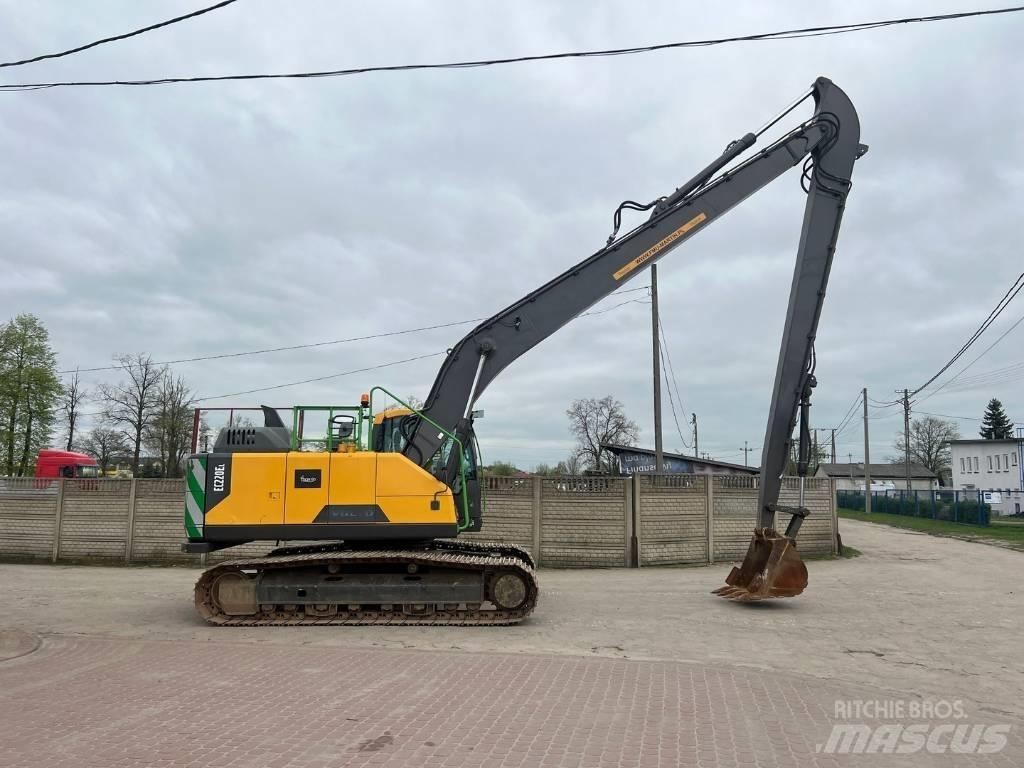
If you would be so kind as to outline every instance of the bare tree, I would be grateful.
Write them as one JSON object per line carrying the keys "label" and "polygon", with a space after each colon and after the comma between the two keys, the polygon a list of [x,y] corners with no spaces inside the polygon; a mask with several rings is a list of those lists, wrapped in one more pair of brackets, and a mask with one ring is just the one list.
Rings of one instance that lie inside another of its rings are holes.
{"label": "bare tree", "polygon": [[[941,471],[950,466],[950,452],[949,441],[961,437],[956,423],[929,416],[912,420],[910,426],[910,453],[911,461],[922,465],[937,475],[941,475]],[[897,463],[902,463],[906,450],[906,438],[901,430],[893,446],[898,452],[898,458],[893,459]]]}
{"label": "bare tree", "polygon": [[198,450],[205,453],[209,452],[211,439],[213,435],[213,430],[206,419],[202,418],[199,425],[199,431],[196,440]]}
{"label": "bare tree", "polygon": [[99,465],[101,472],[105,474],[111,464],[115,464],[127,454],[129,449],[123,431],[106,427],[96,427],[86,434],[80,444],[80,448],[86,453],[94,457]]}
{"label": "bare tree", "polygon": [[75,431],[80,410],[80,406],[87,398],[86,389],[80,384],[79,372],[76,370],[71,378],[63,384],[63,389],[60,404],[64,415],[67,432],[66,451],[74,450]]}
{"label": "bare tree", "polygon": [[133,474],[138,474],[140,454],[146,429],[158,411],[160,382],[164,375],[164,368],[154,363],[149,355],[140,354],[119,356],[114,359],[126,378],[115,385],[104,384],[99,388],[104,407],[104,417],[111,424],[121,428],[131,448],[132,454],[131,463]]}
{"label": "bare tree", "polygon": [[564,461],[559,462],[556,468],[556,474],[572,476],[583,474],[583,463],[579,451],[574,450]]}
{"label": "bare tree", "polygon": [[163,477],[179,477],[182,473],[182,461],[189,448],[193,418],[191,406],[193,396],[183,378],[174,376],[170,371],[164,370],[157,389],[156,408],[152,419],[144,427],[144,441],[148,448],[155,451],[158,456]]}
{"label": "bare tree", "polygon": [[639,427],[625,415],[623,404],[609,395],[599,400],[593,398],[575,400],[567,411],[570,432],[577,438],[577,449],[576,453],[584,468],[600,471],[614,471],[616,463],[614,457],[604,446],[614,444],[632,446],[638,438]]}

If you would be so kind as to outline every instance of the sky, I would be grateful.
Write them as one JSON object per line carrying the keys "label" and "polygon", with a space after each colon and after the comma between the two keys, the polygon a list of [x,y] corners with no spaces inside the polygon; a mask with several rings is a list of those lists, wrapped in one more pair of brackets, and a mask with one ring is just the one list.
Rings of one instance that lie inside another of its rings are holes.
{"label": "sky", "polygon": [[[857,107],[868,154],[857,163],[818,335],[813,427],[839,426],[863,387],[881,404],[927,381],[968,338],[1022,270],[1019,223],[1024,194],[1024,103],[1018,98],[1024,13],[791,41],[747,43],[619,57],[326,79],[0,92],[0,146],[5,147],[0,197],[0,320],[28,311],[49,328],[61,370],[109,365],[115,354],[143,352],[160,361],[348,338],[487,317],[603,247],[617,203],[666,195],[719,154],[728,142],[760,126],[824,74],[844,89]],[[618,47],[978,8],[963,2],[736,2],[723,6],[662,2],[379,2],[244,0],[197,19],[55,61],[0,70],[0,82],[295,71],[534,54],[573,49]],[[795,169],[662,260],[659,266],[660,311],[680,397],[675,420],[665,396],[665,449],[690,453],[689,413],[697,413],[701,453],[742,463],[745,440],[758,464],[805,198]],[[650,307],[642,291],[610,296],[593,308],[612,310],[578,318],[500,374],[476,404],[486,412],[477,429],[485,462],[505,460],[526,468],[563,459],[572,448],[565,411],[574,398],[615,396],[640,427],[640,445],[653,445]],[[474,324],[310,349],[174,365],[202,399],[438,353],[414,362],[245,396],[202,400],[209,406],[353,403],[374,384],[422,399],[429,389],[444,353]],[[1,0],[0,59],[12,60],[71,47],[197,9],[190,2],[101,0],[88,5]],[[988,398],[1001,398],[1011,418],[1024,423],[1024,373],[1018,368],[968,386],[924,389],[913,410],[956,416],[964,436],[974,435]],[[1024,328],[1018,326],[964,374],[964,379],[1023,362]],[[892,406],[871,409],[871,459],[890,458],[903,410]],[[974,359],[1024,314],[1020,298],[949,373]],[[853,418],[837,438],[839,461],[864,458],[862,424]],[[110,371],[81,374],[88,387],[117,377]],[[809,108],[780,123],[779,132],[809,115]]]}

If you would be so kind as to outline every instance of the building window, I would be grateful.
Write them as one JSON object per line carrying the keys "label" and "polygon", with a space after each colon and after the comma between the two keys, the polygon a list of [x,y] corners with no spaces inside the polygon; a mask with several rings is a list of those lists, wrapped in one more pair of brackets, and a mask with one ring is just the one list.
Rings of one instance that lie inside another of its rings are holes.
{"label": "building window", "polygon": [[976,473],[980,471],[979,468],[979,458],[974,456],[973,461],[973,471]]}
{"label": "building window", "polygon": [[1012,464],[1014,467],[1018,466],[1018,458],[1016,453],[1012,454],[1011,453],[1012,460]]}
{"label": "building window", "polygon": [[993,458],[990,454],[987,458],[988,470],[990,472],[992,471],[993,467]]}
{"label": "building window", "polygon": [[1009,471],[1010,466],[1009,461],[1009,455],[1004,453],[1003,457],[1003,461],[1004,471]]}
{"label": "building window", "polygon": [[963,458],[961,458],[960,461],[960,468],[961,474],[965,472],[964,466],[965,468],[965,463]]}

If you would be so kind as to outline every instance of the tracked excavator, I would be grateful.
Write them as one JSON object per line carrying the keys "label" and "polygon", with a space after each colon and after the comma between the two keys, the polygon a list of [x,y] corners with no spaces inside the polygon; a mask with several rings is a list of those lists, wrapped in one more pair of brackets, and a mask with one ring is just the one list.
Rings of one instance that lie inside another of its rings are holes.
{"label": "tracked excavator", "polygon": [[[477,465],[473,404],[503,369],[594,304],[620,288],[788,170],[801,163],[806,205],[763,446],[756,527],[744,562],[732,571],[718,594],[740,602],[798,595],[807,585],[807,571],[796,550],[796,537],[806,513],[802,491],[810,451],[808,411],[814,385],[814,341],[854,163],[868,149],[860,143],[858,115],[845,93],[828,79],[818,78],[808,92],[763,127],[730,143],[721,155],[675,191],[644,205],[625,200],[614,213],[612,234],[601,249],[477,326],[447,353],[423,407],[374,408],[385,400],[402,401],[381,387],[374,387],[353,406],[296,406],[289,429],[276,410],[265,408],[265,426],[228,427],[220,432],[212,451],[188,457],[184,551],[205,553],[254,541],[296,542],[260,556],[227,560],[205,570],[195,586],[195,605],[203,618],[219,625],[374,624],[500,625],[517,623],[529,615],[539,599],[534,559],[527,550],[513,545],[466,540],[457,535],[482,529],[485,514]],[[800,501],[796,507],[779,506],[779,494],[798,417]],[[757,152],[747,153],[762,135],[809,97],[816,104],[812,116]],[[329,427],[314,444],[300,427],[311,411],[320,411]],[[625,234],[620,233],[623,210],[651,211],[648,219]],[[779,534],[775,520],[789,518],[786,530]]]}

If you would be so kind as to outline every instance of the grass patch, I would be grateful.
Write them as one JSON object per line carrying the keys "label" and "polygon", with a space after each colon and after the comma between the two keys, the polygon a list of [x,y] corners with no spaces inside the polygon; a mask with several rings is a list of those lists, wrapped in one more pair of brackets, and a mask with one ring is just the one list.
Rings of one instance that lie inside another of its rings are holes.
{"label": "grass patch", "polygon": [[857,549],[844,544],[842,548],[842,554],[836,554],[829,553],[823,554],[805,554],[801,553],[801,558],[805,561],[824,561],[855,558],[860,556],[864,553]]}
{"label": "grass patch", "polygon": [[1024,550],[1024,526],[1010,522],[999,522],[997,518],[993,518],[989,526],[980,526],[884,513],[873,513],[869,515],[865,512],[839,508],[838,513],[841,518],[857,520],[888,525],[894,527],[918,531],[934,535],[955,537],[983,541],[999,542],[1010,545],[1014,548]]}

